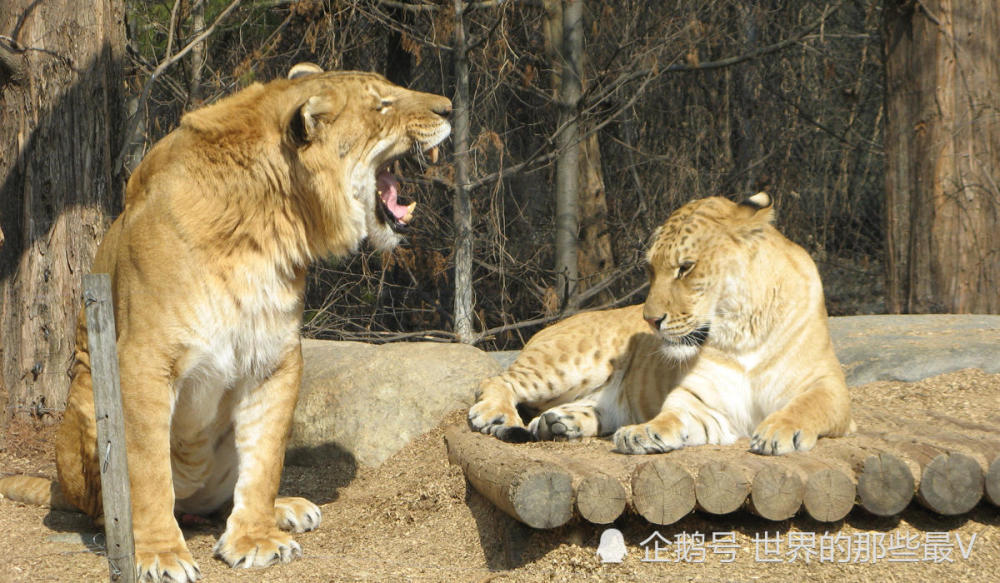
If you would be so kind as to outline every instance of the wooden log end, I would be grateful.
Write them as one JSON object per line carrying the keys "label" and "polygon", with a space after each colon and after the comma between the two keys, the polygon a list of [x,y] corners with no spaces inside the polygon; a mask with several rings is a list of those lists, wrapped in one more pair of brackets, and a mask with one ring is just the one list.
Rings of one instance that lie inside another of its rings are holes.
{"label": "wooden log end", "polygon": [[618,518],[625,510],[627,499],[627,494],[624,488],[618,480],[611,476],[603,475],[590,475],[583,479],[577,487],[576,496],[576,507],[581,517],[591,523],[598,524],[609,524]]}
{"label": "wooden log end", "polygon": [[984,480],[982,468],[971,456],[956,452],[951,452],[938,455],[924,467],[917,496],[919,501],[927,508],[942,515],[956,515],[968,512],[982,499]]}
{"label": "wooden log end", "polygon": [[809,516],[818,522],[833,522],[843,519],[853,508],[856,498],[856,488],[854,482],[849,476],[842,472],[831,468],[818,471],[811,474],[806,482],[803,497],[803,506]]}
{"label": "wooden log end", "polygon": [[569,521],[573,514],[573,492],[571,475],[561,467],[535,455],[530,451],[469,430],[463,426],[454,426],[445,431],[445,438],[449,460],[461,467],[470,485],[483,496],[512,517],[533,528],[555,528]]}
{"label": "wooden log end", "polygon": [[877,516],[893,516],[903,511],[913,498],[915,491],[915,479],[908,466],[900,459],[893,454],[881,453],[865,459],[862,471],[858,478],[857,494],[861,504],[866,510]]}
{"label": "wooden log end", "polygon": [[515,513],[514,517],[530,527],[538,529],[548,529],[560,526],[569,521],[572,516],[573,503],[572,479],[568,473],[554,468],[546,468],[524,473],[511,482],[508,494],[511,506]]}
{"label": "wooden log end", "polygon": [[689,472],[681,465],[665,458],[660,458],[638,465],[632,475],[632,499],[635,510],[649,522],[660,525],[667,525],[678,521],[694,509],[696,499],[693,479]]}
{"label": "wooden log end", "polygon": [[698,507],[705,512],[718,515],[728,514],[741,508],[744,504],[751,491],[751,480],[748,476],[748,472],[738,465],[722,461],[713,461],[701,465],[698,469],[698,473],[695,483],[695,494]]}
{"label": "wooden log end", "polygon": [[778,521],[785,520],[795,515],[802,503],[804,491],[804,484],[799,475],[780,465],[772,464],[760,469],[754,477],[751,488],[750,503],[751,510],[760,516],[769,520]]}
{"label": "wooden log end", "polygon": [[1000,455],[990,463],[990,465],[987,473],[985,477],[985,495],[988,501],[997,506],[1000,506]]}

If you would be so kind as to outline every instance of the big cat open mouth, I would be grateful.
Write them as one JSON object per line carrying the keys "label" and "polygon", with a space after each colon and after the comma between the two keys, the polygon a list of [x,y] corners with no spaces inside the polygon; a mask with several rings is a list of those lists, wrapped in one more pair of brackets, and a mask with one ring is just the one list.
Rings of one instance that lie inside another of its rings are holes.
{"label": "big cat open mouth", "polygon": [[[376,176],[376,186],[382,218],[393,230],[398,231],[405,229],[413,219],[413,213],[417,203],[415,201],[405,204],[400,200],[401,188],[401,183],[391,169],[393,163],[389,162],[378,169]],[[436,146],[427,151],[427,158],[433,163],[437,162],[439,150]]]}
{"label": "big cat open mouth", "polygon": [[412,202],[407,205],[400,204],[399,197],[401,185],[398,179],[390,170],[388,164],[379,169],[376,176],[376,186],[382,215],[386,223],[390,225],[394,230],[405,228],[412,219],[413,213],[417,202]]}

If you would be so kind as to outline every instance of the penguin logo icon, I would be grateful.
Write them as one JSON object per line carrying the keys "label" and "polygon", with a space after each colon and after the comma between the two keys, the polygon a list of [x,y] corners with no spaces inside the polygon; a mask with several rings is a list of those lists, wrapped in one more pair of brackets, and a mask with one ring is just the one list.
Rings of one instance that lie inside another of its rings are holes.
{"label": "penguin logo icon", "polygon": [[624,539],[622,532],[614,528],[609,528],[602,533],[597,551],[597,553],[602,563],[621,563],[627,552]]}

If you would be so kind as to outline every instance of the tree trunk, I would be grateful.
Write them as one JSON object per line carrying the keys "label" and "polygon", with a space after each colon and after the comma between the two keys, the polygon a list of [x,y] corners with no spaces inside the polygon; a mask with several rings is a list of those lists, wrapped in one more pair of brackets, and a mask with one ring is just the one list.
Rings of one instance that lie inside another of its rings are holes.
{"label": "tree trunk", "polygon": [[580,124],[577,120],[580,97],[585,87],[582,4],[573,0],[546,0],[546,41],[548,57],[556,73],[554,81],[560,112],[559,125],[568,124],[556,141],[561,151],[556,162],[557,173],[556,196],[556,260],[557,290],[561,305],[578,293],[599,282],[603,273],[615,267],[607,225],[607,206],[599,145],[596,134],[581,138]]}
{"label": "tree trunk", "polygon": [[[596,133],[589,136],[582,142],[579,160],[580,178],[579,200],[580,222],[578,257],[578,273],[579,281],[578,292],[582,292],[601,282],[615,265],[607,222],[608,212],[598,137]],[[609,290],[596,296],[602,302],[610,301],[613,297]]]}
{"label": "tree trunk", "polygon": [[560,82],[557,101],[559,108],[558,122],[561,130],[555,139],[559,152],[556,164],[555,257],[556,290],[562,306],[575,294],[578,280],[579,196],[579,168],[580,148],[578,108],[582,90],[582,69],[581,65],[583,32],[582,0],[564,0],[562,7],[562,41],[559,45]]}
{"label": "tree trunk", "polygon": [[[755,76],[755,71],[749,67],[734,67],[730,73],[733,93],[728,97],[732,106],[731,114],[734,116],[728,121],[732,130],[729,137],[731,151],[734,157],[727,188],[741,198],[755,193],[755,167],[760,157],[761,139],[762,134],[757,127],[757,111],[760,98],[759,83]],[[741,46],[741,53],[749,53],[759,48],[758,7],[751,3],[744,3],[736,7],[742,33]]]}
{"label": "tree trunk", "polygon": [[455,167],[455,184],[453,211],[456,232],[455,237],[454,257],[455,265],[454,330],[460,342],[471,343],[474,339],[473,322],[472,257],[472,223],[470,195],[468,188],[469,150],[469,73],[468,50],[464,18],[465,0],[454,0],[455,18],[454,60],[456,84],[456,91],[453,101],[453,140]]}
{"label": "tree trunk", "polygon": [[1000,63],[1000,13],[990,0],[926,0],[916,3],[891,0],[885,9],[886,75],[886,130],[885,134],[887,227],[886,263],[887,271],[887,308],[892,313],[912,312],[1000,313],[1000,176]]}
{"label": "tree trunk", "polygon": [[8,393],[4,420],[15,414],[31,414],[46,417],[64,406],[76,322],[81,303],[81,278],[88,270],[111,213],[120,208],[123,180],[113,175],[112,163],[119,150],[123,121],[123,85],[124,9],[121,0],[98,0],[83,6],[74,0],[7,0],[0,14],[0,29],[13,40],[0,39],[0,54],[20,68],[21,75],[0,75],[3,122],[0,126],[0,171],[3,177],[0,193],[0,222],[8,240],[0,253],[0,344],[3,382]]}
{"label": "tree trunk", "polygon": [[[191,51],[188,108],[190,110],[201,106],[204,99],[202,87],[202,79],[208,51],[207,39],[193,47]],[[194,0],[191,11],[192,24],[189,39],[193,39],[205,30],[205,6],[206,0]]]}

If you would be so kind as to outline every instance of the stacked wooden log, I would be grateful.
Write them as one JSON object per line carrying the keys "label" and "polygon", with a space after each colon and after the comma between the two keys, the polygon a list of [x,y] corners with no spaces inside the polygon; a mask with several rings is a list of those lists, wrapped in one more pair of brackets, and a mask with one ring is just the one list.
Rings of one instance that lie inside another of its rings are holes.
{"label": "stacked wooden log", "polygon": [[450,461],[461,466],[471,486],[515,519],[534,528],[555,528],[575,517],[596,524],[609,524],[629,509],[657,525],[672,524],[696,509],[709,514],[726,514],[745,509],[767,520],[782,521],[801,512],[820,522],[841,521],[857,504],[878,517],[900,514],[913,500],[942,516],[967,513],[982,499],[1000,507],[1000,425],[980,424],[925,411],[935,422],[916,425],[866,411],[864,430],[844,438],[821,439],[812,451],[773,457],[751,454],[743,441],[731,446],[700,446],[658,455],[628,456],[612,452],[608,440],[588,440],[572,444],[509,444],[471,431],[463,425],[450,428],[445,435]]}

